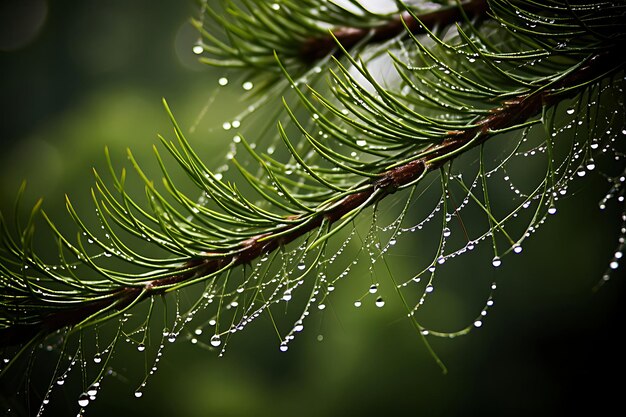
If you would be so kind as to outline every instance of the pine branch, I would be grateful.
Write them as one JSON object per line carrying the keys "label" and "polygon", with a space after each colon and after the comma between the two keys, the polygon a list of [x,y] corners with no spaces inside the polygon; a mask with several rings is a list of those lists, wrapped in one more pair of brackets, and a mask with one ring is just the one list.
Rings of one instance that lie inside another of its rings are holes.
{"label": "pine branch", "polygon": [[607,67],[614,71],[620,68],[613,66],[621,53],[613,51],[606,51],[591,57],[580,64],[578,68],[559,81],[540,87],[534,94],[524,94],[508,100],[490,111],[490,115],[475,122],[473,127],[459,131],[451,131],[443,142],[426,149],[412,161],[384,172],[357,187],[358,191],[352,193],[323,210],[318,210],[312,215],[296,215],[289,218],[292,224],[279,228],[275,232],[258,235],[241,242],[236,250],[230,253],[207,253],[212,257],[190,260],[181,268],[181,272],[165,277],[145,282],[140,286],[124,287],[102,296],[95,301],[84,303],[77,307],[64,307],[41,318],[40,322],[27,325],[17,325],[0,330],[0,347],[24,343],[36,335],[44,336],[64,327],[77,325],[99,311],[114,309],[121,310],[156,295],[163,294],[173,287],[200,276],[209,276],[227,268],[250,264],[253,260],[288,244],[325,224],[329,227],[353,212],[375,204],[398,190],[418,182],[430,172],[435,171],[462,154],[486,141],[498,132],[517,125],[541,113],[544,108],[549,107],[565,98],[579,93],[577,87],[607,76]]}

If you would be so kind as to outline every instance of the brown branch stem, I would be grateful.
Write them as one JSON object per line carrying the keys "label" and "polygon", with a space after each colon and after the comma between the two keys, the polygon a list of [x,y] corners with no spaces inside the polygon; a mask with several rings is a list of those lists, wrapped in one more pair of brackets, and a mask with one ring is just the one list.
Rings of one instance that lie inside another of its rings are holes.
{"label": "brown branch stem", "polygon": [[471,19],[484,16],[489,9],[487,0],[468,0],[461,3],[460,7],[456,6],[443,7],[435,11],[424,13],[418,16],[419,20],[415,19],[410,13],[404,12],[383,25],[372,28],[341,27],[332,31],[333,35],[337,41],[331,36],[309,38],[302,46],[300,50],[301,58],[308,63],[324,57],[336,50],[338,41],[344,49],[349,50],[368,37],[368,43],[379,43],[393,38],[405,31],[405,24],[411,33],[416,34],[424,33],[428,30],[432,30],[436,27],[444,27],[463,20],[464,14]]}
{"label": "brown branch stem", "polygon": [[372,204],[393,193],[399,188],[412,183],[429,172],[434,171],[457,156],[460,148],[471,144],[471,148],[481,144],[494,135],[494,131],[517,125],[540,113],[545,106],[550,106],[578,91],[574,88],[563,94],[562,89],[576,86],[604,75],[613,54],[605,52],[590,58],[574,72],[547,88],[530,95],[521,95],[493,109],[490,115],[478,121],[469,129],[449,132],[446,139],[426,151],[422,157],[382,173],[365,188],[340,200],[327,210],[312,217],[302,217],[303,222],[298,227],[286,226],[276,236],[265,234],[242,241],[240,251],[222,256],[190,260],[182,269],[186,272],[147,282],[144,286],[120,288],[106,297],[76,307],[55,311],[43,317],[39,322],[31,324],[19,324],[0,330],[0,346],[9,346],[24,343],[37,335],[44,336],[64,327],[76,325],[99,311],[112,307],[121,310],[133,303],[163,293],[174,285],[183,283],[199,276],[207,276],[220,270],[229,265],[233,267],[250,263],[263,254],[269,253],[320,227],[324,221],[331,225],[355,209]]}

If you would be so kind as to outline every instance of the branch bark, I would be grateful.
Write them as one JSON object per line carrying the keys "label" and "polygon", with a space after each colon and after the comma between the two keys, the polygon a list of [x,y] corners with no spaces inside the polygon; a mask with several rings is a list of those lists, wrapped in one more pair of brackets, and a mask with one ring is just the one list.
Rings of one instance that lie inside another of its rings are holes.
{"label": "branch bark", "polygon": [[464,19],[464,14],[470,19],[483,17],[489,9],[487,0],[469,0],[462,3],[460,7],[454,6],[446,7],[420,15],[418,21],[409,12],[403,12],[386,24],[373,28],[360,28],[346,27],[338,28],[332,31],[333,35],[337,40],[330,36],[310,38],[302,46],[300,52],[301,58],[306,62],[313,62],[330,54],[337,49],[337,41],[348,51],[368,37],[368,43],[379,43],[393,38],[405,31],[405,25],[414,34],[426,33],[426,29],[432,30],[436,27],[447,26]]}

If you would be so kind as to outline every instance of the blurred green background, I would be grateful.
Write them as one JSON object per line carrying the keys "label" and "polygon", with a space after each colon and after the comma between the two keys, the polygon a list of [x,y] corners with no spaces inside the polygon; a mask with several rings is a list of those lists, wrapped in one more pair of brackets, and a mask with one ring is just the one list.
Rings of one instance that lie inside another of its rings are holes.
{"label": "blurred green background", "polygon": [[[561,202],[558,213],[525,245],[523,255],[507,257],[501,268],[493,269],[487,257],[451,262],[446,272],[452,287],[436,295],[429,323],[468,324],[483,305],[490,281],[499,282],[494,305],[482,328],[455,340],[431,339],[434,348],[450,371],[444,376],[398,307],[354,309],[352,302],[368,284],[353,281],[338,289],[326,311],[311,318],[306,330],[282,354],[269,322],[261,320],[233,339],[224,358],[183,341],[170,347],[140,400],[131,395],[141,374],[109,382],[86,414],[96,416],[263,416],[564,415],[589,405],[599,411],[621,403],[621,376],[624,371],[624,283],[619,271],[597,294],[592,292],[611,256],[617,240],[619,214],[615,206],[600,214],[596,204],[607,189],[605,180],[585,179],[575,196]],[[196,148],[211,168],[221,164],[230,139],[220,126],[246,106],[237,87],[220,94],[204,116],[200,117],[222,73],[196,63],[191,48],[197,37],[187,20],[198,13],[192,1],[107,0],[63,1],[25,0],[0,3],[0,86],[2,105],[0,132],[0,205],[7,218],[21,180],[28,180],[27,201],[44,195],[46,211],[55,219],[68,219],[64,212],[64,193],[86,207],[92,182],[91,167],[104,168],[104,145],[109,147],[115,163],[126,167],[125,149],[129,147],[148,168],[154,167],[151,148],[159,132],[170,138],[171,127],[160,100],[165,97]],[[392,260],[408,270],[414,261],[411,246],[406,247]],[[65,400],[73,406],[76,398],[72,391]]]}

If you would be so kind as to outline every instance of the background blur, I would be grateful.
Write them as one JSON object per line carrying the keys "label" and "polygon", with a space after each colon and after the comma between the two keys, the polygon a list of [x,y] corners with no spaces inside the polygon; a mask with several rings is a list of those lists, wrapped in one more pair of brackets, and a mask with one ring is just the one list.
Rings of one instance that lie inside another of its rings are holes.
{"label": "background blur", "polygon": [[[446,314],[471,311],[459,324],[470,323],[485,301],[489,282],[498,281],[495,303],[483,327],[467,336],[451,340],[430,340],[450,372],[444,376],[398,308],[365,306],[358,311],[351,306],[364,284],[335,293],[329,309],[314,318],[286,353],[280,353],[270,323],[255,323],[232,340],[224,358],[185,342],[174,344],[140,400],[131,395],[140,374],[108,384],[86,414],[94,416],[295,416],[522,415],[562,415],[586,405],[602,409],[621,403],[621,380],[625,367],[623,279],[619,272],[597,293],[591,292],[608,264],[617,240],[619,213],[614,206],[600,214],[596,204],[606,191],[606,181],[585,179],[576,195],[561,202],[558,213],[524,247],[523,255],[507,257],[501,268],[493,269],[488,258],[454,261],[447,271],[451,281],[466,283],[441,294],[430,322],[446,324]],[[154,166],[150,152],[158,133],[170,138],[171,127],[160,100],[165,96],[184,130],[195,127],[188,137],[210,168],[220,165],[230,140],[220,126],[244,108],[237,86],[220,94],[204,116],[200,117],[222,73],[196,63],[191,48],[197,37],[187,20],[198,13],[192,1],[107,0],[95,1],[2,0],[0,7],[0,208],[11,219],[13,199],[22,180],[28,180],[27,201],[44,195],[46,211],[55,219],[64,220],[64,193],[79,203],[88,200],[92,166],[104,169],[104,145],[110,147],[115,163],[128,166],[124,152],[128,146],[147,167]],[[406,247],[394,262],[414,263],[411,247]],[[66,400],[74,405],[74,392]]]}

